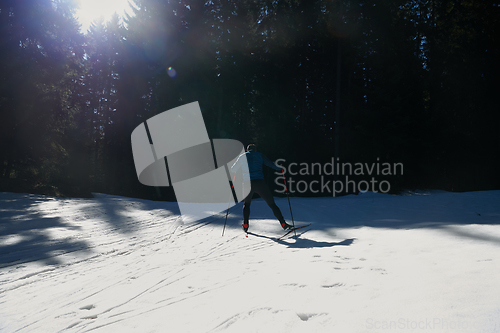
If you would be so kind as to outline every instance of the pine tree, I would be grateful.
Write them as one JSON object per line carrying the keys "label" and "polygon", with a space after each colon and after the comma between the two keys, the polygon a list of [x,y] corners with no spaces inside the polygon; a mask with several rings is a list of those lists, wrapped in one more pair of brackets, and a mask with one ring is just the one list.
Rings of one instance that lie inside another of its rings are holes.
{"label": "pine tree", "polygon": [[2,75],[0,91],[1,127],[0,153],[2,158],[0,166],[2,177],[23,179],[32,185],[38,182],[49,184],[65,182],[65,174],[61,171],[67,160],[67,153],[63,145],[65,132],[75,109],[72,99],[73,95],[72,87],[77,83],[81,51],[81,37],[78,33],[78,28],[69,1],[3,1],[0,5],[0,24],[2,31],[0,39],[2,50],[0,61],[2,69]]}

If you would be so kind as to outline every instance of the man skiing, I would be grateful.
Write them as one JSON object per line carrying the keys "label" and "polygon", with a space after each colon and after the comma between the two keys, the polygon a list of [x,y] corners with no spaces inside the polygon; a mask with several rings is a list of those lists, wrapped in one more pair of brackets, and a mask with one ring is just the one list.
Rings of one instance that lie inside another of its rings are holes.
{"label": "man skiing", "polygon": [[239,156],[237,160],[231,168],[234,171],[238,170],[241,166],[240,158],[244,155],[246,156],[248,166],[248,170],[243,169],[243,179],[247,181],[250,180],[251,186],[250,192],[244,200],[243,213],[244,221],[242,225],[244,231],[247,232],[249,227],[249,223],[250,207],[252,199],[254,193],[257,193],[268,205],[272,209],[273,213],[280,223],[284,230],[288,230],[293,228],[292,226],[286,223],[280,210],[274,200],[273,196],[264,179],[263,164],[277,171],[281,171],[281,169],[272,162],[264,155],[258,152],[255,144],[248,144],[246,152]]}

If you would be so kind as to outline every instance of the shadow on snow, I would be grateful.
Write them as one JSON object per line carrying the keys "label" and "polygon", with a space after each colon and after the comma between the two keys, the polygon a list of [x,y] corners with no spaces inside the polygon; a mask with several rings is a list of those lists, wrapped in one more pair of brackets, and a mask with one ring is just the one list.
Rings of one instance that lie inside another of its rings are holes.
{"label": "shadow on snow", "polygon": [[[112,227],[105,230],[127,235],[149,226],[143,220],[159,221],[170,215],[180,214],[176,203],[160,202],[100,195],[93,199],[71,199],[67,202],[63,199],[27,194],[0,193],[0,268],[37,260],[49,265],[56,265],[61,263],[59,255],[76,251],[92,252],[91,243],[83,237],[61,237],[54,239],[51,233],[54,229],[65,231],[80,231],[81,227],[73,221],[97,219],[97,223],[105,223]],[[460,228],[461,225],[500,225],[500,191],[486,191],[465,193],[431,192],[411,193],[399,196],[370,193],[334,198],[330,197],[308,198],[290,198],[295,224],[312,223],[310,230],[334,231],[338,229],[368,227],[394,229],[406,229],[427,228],[438,229],[454,236],[500,245],[500,236],[466,228]],[[293,248],[320,248],[338,246],[350,246],[354,239],[348,239],[338,242],[324,242],[298,237],[295,242],[278,241],[274,238],[255,234],[258,237],[268,238]],[[261,198],[252,201],[250,221],[259,219],[276,220],[269,208]],[[222,230],[226,215],[226,211],[185,227],[185,231],[194,230],[208,224],[219,224]],[[227,220],[227,228],[239,228],[242,220],[242,202],[230,208]],[[276,201],[287,221],[292,221],[287,198],[276,198]],[[41,210],[40,205],[49,204],[54,203],[53,209]],[[73,215],[69,216],[57,209],[73,209]],[[277,232],[281,228],[276,221]]]}
{"label": "shadow on snow", "polygon": [[[326,197],[306,198],[290,197],[290,201],[295,224],[312,223],[311,230],[330,230],[367,227],[393,229],[416,229],[423,228],[440,230],[453,236],[494,243],[500,245],[500,235],[482,233],[481,230],[472,230],[458,227],[468,225],[500,225],[500,191],[494,191],[455,193],[440,191],[422,191],[420,192],[408,192],[403,195],[391,195],[376,193],[366,193],[341,197]],[[262,199],[254,199],[251,206],[250,222],[260,219],[276,220],[271,210]],[[239,226],[242,220],[241,203],[230,209],[227,224],[232,227]],[[287,221],[291,221],[290,207],[286,198],[275,198],[278,205]],[[224,223],[225,211],[222,215],[216,222]]]}
{"label": "shadow on snow", "polygon": [[56,265],[62,263],[58,258],[59,255],[76,251],[89,251],[89,244],[85,241],[69,238],[57,239],[53,239],[50,234],[50,229],[78,230],[82,228],[70,224],[64,221],[62,217],[44,216],[36,209],[37,205],[54,200],[53,198],[36,195],[24,194],[10,194],[0,193],[0,236],[3,240],[0,244],[0,268],[38,260],[47,265]]}
{"label": "shadow on snow", "polygon": [[[346,239],[342,241],[338,242],[334,242],[316,241],[311,239],[303,238],[299,237],[308,231],[303,231],[298,234],[297,237],[291,236],[281,240],[276,237],[272,237],[251,232],[247,233],[255,237],[267,239],[286,246],[290,248],[324,248],[338,246],[349,246],[353,243],[355,239]],[[289,238],[294,239],[295,242],[288,241]]]}
{"label": "shadow on snow", "polygon": [[[144,221],[144,211],[149,212],[149,220],[161,219],[165,215],[171,214],[178,215],[179,211],[174,205],[162,202],[117,197],[96,194],[97,198],[85,199],[72,199],[54,198],[40,195],[11,193],[0,193],[0,268],[7,267],[37,260],[46,265],[57,265],[62,263],[61,255],[77,251],[84,253],[91,253],[94,245],[90,242],[92,234],[84,234],[82,224],[91,227],[92,223],[98,224],[103,223],[107,224],[106,233],[132,234],[148,225]],[[59,234],[56,238],[54,235],[56,229]]]}

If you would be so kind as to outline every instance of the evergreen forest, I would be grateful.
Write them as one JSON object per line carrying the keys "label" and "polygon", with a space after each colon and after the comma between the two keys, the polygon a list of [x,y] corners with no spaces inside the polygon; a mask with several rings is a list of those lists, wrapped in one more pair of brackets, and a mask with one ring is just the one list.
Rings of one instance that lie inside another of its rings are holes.
{"label": "evergreen forest", "polygon": [[[253,143],[272,160],[282,159],[285,167],[296,162],[296,181],[318,176],[299,173],[301,164],[330,163],[333,158],[341,163],[400,163],[405,171],[387,175],[393,193],[406,189],[437,189],[449,191],[470,191],[500,189],[500,78],[500,1],[494,0],[132,0],[130,14],[122,19],[116,14],[110,21],[97,20],[83,33],[75,14],[77,3],[72,0],[1,0],[0,10],[0,191],[28,192],[71,197],[87,197],[96,192],[160,200],[176,200],[172,189],[143,186],[137,179],[131,148],[131,133],[141,123],[159,113],[195,101],[199,102],[209,137],[235,139],[246,145]],[[276,185],[273,170],[265,173],[270,185]],[[367,175],[356,175],[357,179],[372,179]],[[295,195],[321,195],[304,191]]]}

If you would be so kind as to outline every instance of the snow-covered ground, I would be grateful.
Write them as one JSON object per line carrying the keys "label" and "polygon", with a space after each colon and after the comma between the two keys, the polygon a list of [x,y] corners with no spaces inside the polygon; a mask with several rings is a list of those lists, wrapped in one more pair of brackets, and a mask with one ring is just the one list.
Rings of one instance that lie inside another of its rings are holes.
{"label": "snow-covered ground", "polygon": [[[202,222],[182,224],[176,204],[102,195],[89,199],[65,199],[26,194],[0,193],[0,332],[9,332],[374,332],[500,332],[500,191],[466,193],[423,192],[397,196],[370,193],[334,198],[291,198],[295,225],[312,222],[311,227],[300,230],[297,239],[276,240],[284,233],[261,198],[252,202],[250,233],[247,238],[241,229],[241,204],[231,208],[224,236],[221,236],[225,216],[221,215]],[[276,200],[288,221],[290,216],[287,198]]]}

